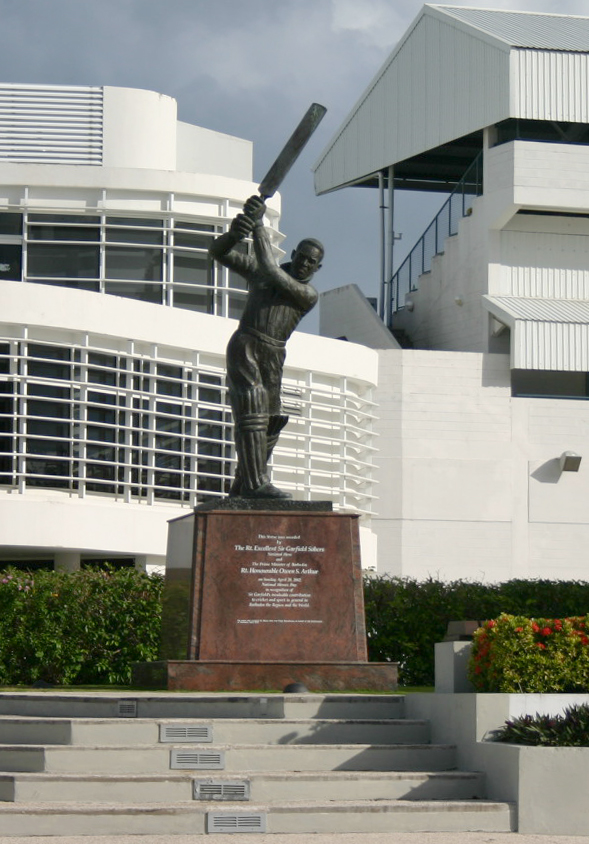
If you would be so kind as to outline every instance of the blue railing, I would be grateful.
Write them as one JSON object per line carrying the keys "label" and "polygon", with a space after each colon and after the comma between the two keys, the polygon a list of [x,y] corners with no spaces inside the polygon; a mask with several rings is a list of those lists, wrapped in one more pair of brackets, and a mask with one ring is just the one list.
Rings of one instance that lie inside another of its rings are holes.
{"label": "blue railing", "polygon": [[404,307],[406,294],[417,289],[417,281],[420,276],[431,269],[431,262],[434,256],[443,252],[445,239],[451,235],[457,234],[460,219],[469,214],[476,197],[483,193],[483,155],[482,150],[469,167],[460,181],[432,222],[392,277],[390,284],[389,327],[393,314]]}

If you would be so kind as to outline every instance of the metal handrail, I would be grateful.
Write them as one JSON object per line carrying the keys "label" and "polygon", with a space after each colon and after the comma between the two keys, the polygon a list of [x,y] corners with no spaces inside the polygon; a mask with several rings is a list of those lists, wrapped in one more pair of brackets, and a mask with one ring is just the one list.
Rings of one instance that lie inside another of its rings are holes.
{"label": "metal handrail", "polygon": [[443,252],[444,241],[448,236],[457,234],[460,219],[470,213],[475,198],[483,194],[483,152],[481,151],[470,165],[436,216],[396,271],[389,282],[390,291],[389,328],[393,314],[404,307],[405,295],[417,289],[418,277],[431,269],[431,262],[434,256]]}

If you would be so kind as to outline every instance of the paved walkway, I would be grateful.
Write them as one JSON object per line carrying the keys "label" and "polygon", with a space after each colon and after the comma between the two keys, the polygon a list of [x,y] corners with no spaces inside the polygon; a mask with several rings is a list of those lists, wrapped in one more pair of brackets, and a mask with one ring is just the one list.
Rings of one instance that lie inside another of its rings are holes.
{"label": "paved walkway", "polygon": [[308,835],[288,834],[253,834],[173,835],[169,836],[153,835],[49,837],[0,837],[0,844],[195,844],[197,839],[208,840],[208,844],[589,844],[589,836],[553,836],[482,832],[437,833],[433,832],[416,833],[367,833],[363,834],[349,833]]}

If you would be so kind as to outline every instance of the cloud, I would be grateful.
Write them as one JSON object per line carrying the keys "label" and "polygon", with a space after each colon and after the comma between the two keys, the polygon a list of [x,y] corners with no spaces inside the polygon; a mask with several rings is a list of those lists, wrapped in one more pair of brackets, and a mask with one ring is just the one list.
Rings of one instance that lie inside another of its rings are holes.
{"label": "cloud", "polygon": [[396,42],[410,21],[412,16],[411,11],[417,12],[422,3],[404,3],[402,11],[389,0],[364,0],[360,3],[355,0],[331,0],[333,27],[335,33],[343,31],[353,32],[367,45],[380,50],[393,47]]}

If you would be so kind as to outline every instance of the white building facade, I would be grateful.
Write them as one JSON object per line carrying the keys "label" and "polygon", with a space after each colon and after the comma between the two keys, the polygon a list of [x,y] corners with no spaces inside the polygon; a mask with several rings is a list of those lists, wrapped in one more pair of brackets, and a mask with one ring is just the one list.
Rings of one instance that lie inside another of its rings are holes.
{"label": "white building facade", "polygon": [[[589,196],[589,18],[426,5],[321,157],[316,169],[316,187],[320,193],[355,184],[380,187],[381,204],[390,208],[382,229],[388,232],[380,318],[372,309],[353,307],[354,319],[345,319],[360,293],[352,286],[325,294],[320,328],[326,336],[341,336],[379,349],[378,462],[379,498],[374,522],[379,544],[379,571],[418,577],[467,578],[498,581],[516,577],[582,579],[589,578]],[[404,189],[453,192],[402,265],[393,262],[393,232],[404,224],[393,219],[395,192]],[[561,457],[568,451],[578,455],[567,462]]]}
{"label": "white building facade", "polygon": [[[212,237],[225,230],[245,199],[256,190],[252,174],[252,148],[249,142],[178,121],[173,98],[135,89],[0,85],[0,564],[75,568],[94,561],[151,568],[164,565],[168,520],[183,514],[205,498],[225,495],[234,467],[230,416],[224,382],[224,352],[246,296],[242,279],[213,264],[206,253]],[[275,452],[273,474],[277,483],[301,499],[331,499],[335,506],[361,513],[365,564],[375,565],[375,544],[371,527],[374,493],[373,466],[377,353],[360,345],[343,350],[335,340],[296,334],[289,343],[282,402],[291,419]],[[280,257],[279,198],[270,201],[267,220]]]}

